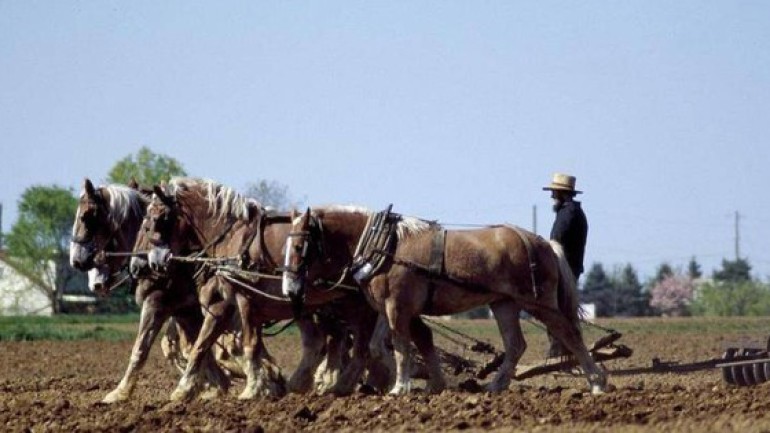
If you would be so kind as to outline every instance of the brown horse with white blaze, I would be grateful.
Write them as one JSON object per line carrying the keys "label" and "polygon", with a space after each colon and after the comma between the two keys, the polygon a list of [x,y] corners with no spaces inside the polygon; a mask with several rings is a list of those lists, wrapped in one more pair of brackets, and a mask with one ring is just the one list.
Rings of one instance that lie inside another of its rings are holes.
{"label": "brown horse with white blaze", "polygon": [[[437,392],[446,387],[430,330],[418,320],[419,315],[442,315],[458,313],[486,304],[492,308],[505,348],[505,357],[497,375],[487,386],[489,391],[502,391],[509,385],[517,363],[526,348],[518,313],[523,309],[542,322],[577,358],[594,393],[602,393],[606,385],[606,375],[593,361],[583,341],[580,329],[576,286],[560,246],[517,227],[502,225],[470,230],[446,230],[434,223],[389,213],[387,218],[396,218],[395,241],[388,251],[377,251],[382,261],[381,268],[372,275],[362,275],[361,282],[368,300],[377,311],[385,315],[392,334],[397,366],[397,378],[391,394],[407,393],[410,389],[410,342],[414,342],[428,366],[430,377],[427,385],[430,391]],[[307,211],[294,221],[287,252],[283,289],[286,296],[299,297],[305,292],[304,282],[339,274],[345,268],[355,273],[354,263],[356,250],[373,214],[365,209],[346,207],[330,207]],[[323,260],[314,260],[308,252],[321,250],[325,253]]]}
{"label": "brown horse with white blaze", "polygon": [[[95,187],[89,179],[85,179],[77,207],[70,248],[70,260],[72,267],[89,273],[89,289],[103,296],[109,294],[111,288],[119,283],[115,278],[128,263],[128,255],[109,254],[130,252],[134,245],[150,198],[141,191],[135,183],[128,186],[112,184]],[[127,400],[133,393],[138,373],[144,365],[152,345],[167,319],[173,318],[183,341],[194,341],[203,320],[198,304],[191,272],[190,277],[178,278],[173,282],[154,276],[137,280],[135,298],[141,309],[139,326],[126,371],[118,386],[104,397],[103,401],[109,403]],[[205,363],[206,385],[212,393],[225,392],[230,382],[211,357],[207,355]]]}

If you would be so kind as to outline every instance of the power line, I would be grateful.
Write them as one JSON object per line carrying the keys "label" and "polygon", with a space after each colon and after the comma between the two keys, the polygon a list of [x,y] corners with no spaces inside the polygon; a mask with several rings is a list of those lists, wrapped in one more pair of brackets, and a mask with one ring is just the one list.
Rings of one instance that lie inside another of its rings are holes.
{"label": "power line", "polygon": [[736,261],[740,259],[740,220],[741,214],[736,210],[734,214],[735,220],[735,229],[734,227],[735,233],[735,257]]}

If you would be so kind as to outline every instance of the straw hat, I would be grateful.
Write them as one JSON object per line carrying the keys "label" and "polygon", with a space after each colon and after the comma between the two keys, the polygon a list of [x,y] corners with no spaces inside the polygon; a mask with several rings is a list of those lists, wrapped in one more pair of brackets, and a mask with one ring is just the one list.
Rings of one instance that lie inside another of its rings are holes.
{"label": "straw hat", "polygon": [[543,190],[548,190],[552,191],[555,190],[572,192],[576,194],[582,193],[582,191],[575,190],[576,177],[561,173],[555,173],[552,180],[550,185],[543,187]]}

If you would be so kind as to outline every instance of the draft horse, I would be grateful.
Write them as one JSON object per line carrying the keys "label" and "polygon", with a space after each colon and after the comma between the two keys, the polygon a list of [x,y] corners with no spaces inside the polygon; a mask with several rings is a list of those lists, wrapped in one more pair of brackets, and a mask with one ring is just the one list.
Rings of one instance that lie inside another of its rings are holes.
{"label": "draft horse", "polygon": [[311,295],[313,289],[304,282],[322,278],[332,278],[346,272],[357,274],[368,300],[375,309],[386,317],[392,336],[396,359],[396,383],[389,393],[401,394],[410,392],[410,342],[414,342],[424,359],[429,371],[428,390],[436,393],[446,386],[429,328],[418,320],[419,315],[442,315],[453,314],[488,304],[494,313],[505,349],[505,357],[497,374],[487,386],[489,391],[502,391],[509,385],[517,363],[526,348],[518,314],[522,308],[547,326],[549,331],[578,359],[593,393],[602,393],[606,385],[606,375],[593,361],[583,341],[579,324],[576,284],[559,245],[517,227],[501,225],[471,230],[446,230],[438,224],[387,212],[386,219],[392,222],[391,241],[371,255],[381,263],[379,270],[369,270],[373,260],[362,263],[356,257],[365,234],[372,229],[370,221],[374,214],[364,209],[348,207],[329,207],[307,211],[295,220],[287,246],[286,263],[283,275],[283,293],[295,299]]}
{"label": "draft horse", "polygon": [[[72,241],[70,245],[70,264],[76,269],[89,272],[89,289],[105,297],[114,285],[120,284],[116,279],[127,265],[128,255],[111,254],[131,251],[134,245],[150,199],[134,182],[129,186],[113,184],[96,187],[86,177],[79,199],[72,231]],[[127,369],[117,387],[104,397],[103,402],[110,403],[127,400],[134,391],[137,375],[144,365],[153,343],[167,319],[174,318],[174,331],[181,334],[182,343],[194,341],[204,319],[197,302],[195,283],[187,272],[171,280],[152,276],[136,281],[135,301],[141,306],[140,322]],[[212,396],[227,389],[228,379],[207,353],[204,365],[206,384]]]}
{"label": "draft horse", "polygon": [[[131,258],[132,273],[148,267],[159,271],[171,269],[179,259],[211,260],[213,271],[198,295],[204,312],[204,323],[191,352],[187,367],[173,395],[172,399],[186,399],[190,390],[199,379],[199,355],[207,350],[221,332],[228,318],[239,312],[243,331],[244,368],[247,382],[239,398],[246,399],[261,395],[275,395],[256,367],[266,362],[272,362],[264,349],[261,326],[269,321],[289,319],[294,316],[293,306],[281,293],[281,277],[277,269],[282,262],[283,250],[291,225],[287,216],[269,214],[258,202],[240,195],[230,188],[210,180],[183,178],[173,178],[166,189],[156,186],[143,223],[146,239],[146,244],[137,243],[136,250],[149,249],[147,260],[137,257]],[[295,392],[307,392],[312,385],[313,373],[320,363],[325,346],[325,336],[310,316],[304,316],[296,320],[302,335],[302,360],[290,378],[289,389]],[[354,340],[366,342],[354,349],[354,357],[363,357],[377,316],[359,295],[353,294],[360,299],[353,308],[348,305],[338,310],[354,312],[360,334]],[[349,297],[342,291],[318,291],[306,300],[310,307]],[[357,381],[356,372],[345,371],[331,391],[348,394]]]}

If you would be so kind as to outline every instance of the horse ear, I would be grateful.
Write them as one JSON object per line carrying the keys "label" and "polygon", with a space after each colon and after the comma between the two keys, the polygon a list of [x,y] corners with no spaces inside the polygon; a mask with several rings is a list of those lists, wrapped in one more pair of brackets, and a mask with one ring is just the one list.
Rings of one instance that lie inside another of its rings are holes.
{"label": "horse ear", "polygon": [[90,179],[86,178],[85,177],[83,187],[86,193],[89,198],[95,198],[96,194],[96,191]]}
{"label": "horse ear", "polygon": [[128,183],[128,185],[129,187],[135,190],[139,190],[139,185],[135,177],[133,175]]}
{"label": "horse ear", "polygon": [[169,206],[169,207],[173,205],[173,201],[170,197],[166,195],[165,190],[164,192],[165,187],[164,183],[161,183],[161,185],[156,185],[153,187],[153,191],[156,196],[167,206]]}

